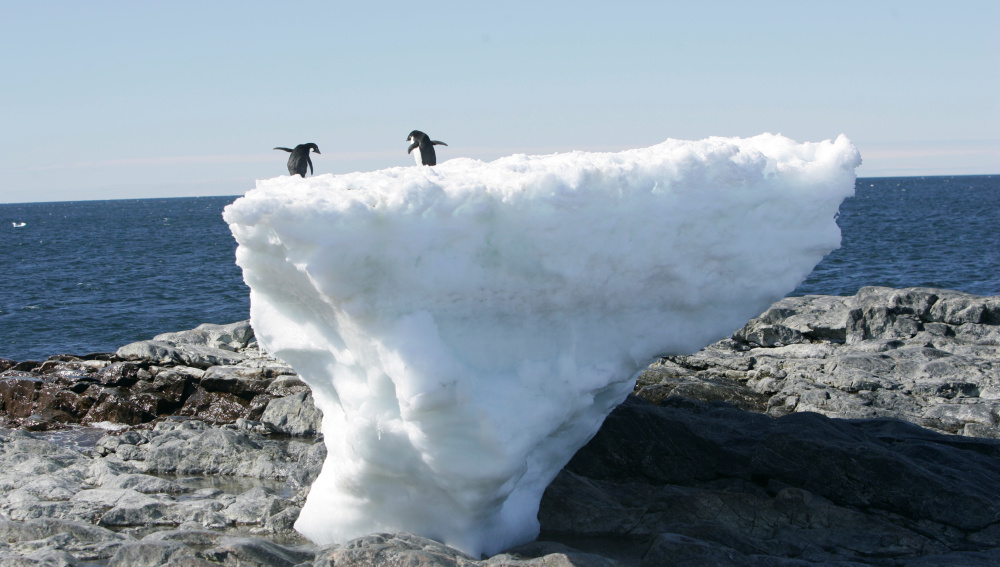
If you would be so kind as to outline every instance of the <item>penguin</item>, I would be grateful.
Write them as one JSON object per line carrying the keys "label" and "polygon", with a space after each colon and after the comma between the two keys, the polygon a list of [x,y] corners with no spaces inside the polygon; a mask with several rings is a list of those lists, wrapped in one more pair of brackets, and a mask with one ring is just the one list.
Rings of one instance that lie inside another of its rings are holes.
{"label": "penguin", "polygon": [[425,133],[415,130],[409,134],[407,141],[412,143],[408,149],[408,153],[412,153],[415,148],[417,150],[414,156],[417,165],[423,165],[432,166],[436,165],[436,154],[433,145],[448,145],[440,141],[432,141]]}
{"label": "penguin", "polygon": [[297,174],[304,178],[306,174],[307,166],[310,173],[313,174],[313,165],[309,156],[310,149],[319,155],[321,153],[318,147],[315,143],[299,144],[293,149],[279,147],[273,148],[276,150],[283,150],[290,153],[287,165],[289,175],[293,176]]}

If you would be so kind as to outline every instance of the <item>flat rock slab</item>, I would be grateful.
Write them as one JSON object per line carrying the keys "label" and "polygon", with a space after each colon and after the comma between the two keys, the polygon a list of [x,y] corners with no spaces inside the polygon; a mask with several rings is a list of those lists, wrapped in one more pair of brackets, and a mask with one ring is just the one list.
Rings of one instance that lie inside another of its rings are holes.
{"label": "flat rock slab", "polygon": [[665,356],[651,366],[638,378],[636,394],[655,403],[672,396],[712,401],[725,401],[748,410],[776,416],[808,411],[839,418],[895,418],[944,432],[977,437],[1000,437],[1000,297],[984,297],[952,291],[928,288],[899,289],[867,287],[850,297],[814,296],[784,298],[728,338],[689,356]]}

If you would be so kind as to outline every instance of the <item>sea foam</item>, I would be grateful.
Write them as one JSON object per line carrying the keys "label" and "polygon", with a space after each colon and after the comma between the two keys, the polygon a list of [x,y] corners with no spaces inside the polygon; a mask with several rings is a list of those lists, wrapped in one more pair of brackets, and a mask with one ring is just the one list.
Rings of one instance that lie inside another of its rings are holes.
{"label": "sea foam", "polygon": [[363,173],[267,179],[227,208],[224,215],[239,245],[236,255],[251,293],[251,320],[259,342],[270,353],[290,363],[308,384],[321,411],[328,456],[295,527],[316,543],[342,542],[368,533],[408,531],[436,539],[475,555],[491,554],[536,537],[539,500],[550,481],[633,388],[635,375],[659,354],[690,353],[730,333],[795,287],[841,240],[835,217],[841,201],[852,194],[860,156],[848,139],[801,144],[776,134],[743,139],[670,140],[652,147],[615,153],[574,152],[541,156],[514,155],[491,162],[454,158],[435,167],[401,167]]}

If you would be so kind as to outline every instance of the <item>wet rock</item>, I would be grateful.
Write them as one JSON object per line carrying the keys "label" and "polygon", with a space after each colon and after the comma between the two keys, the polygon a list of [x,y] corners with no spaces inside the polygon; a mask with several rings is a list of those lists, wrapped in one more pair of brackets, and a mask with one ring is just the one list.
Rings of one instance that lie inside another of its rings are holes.
{"label": "wet rock", "polygon": [[[37,430],[45,430],[79,422],[93,404],[93,399],[77,393],[76,383],[67,383],[60,378],[36,374],[20,373],[12,375],[8,372],[6,376],[0,374],[0,425],[11,427],[21,427]],[[86,385],[83,390],[90,386]]]}
{"label": "wet rock", "polygon": [[152,377],[143,366],[149,366],[130,362],[117,362],[104,367],[98,374],[98,379],[101,384],[107,386],[131,386],[141,379],[148,379]]}
{"label": "wet rock", "polygon": [[221,392],[211,392],[198,385],[177,413],[186,416],[195,416],[207,422],[217,424],[234,422],[237,418],[246,417],[250,415],[250,403],[245,399],[232,394]]}
{"label": "wet rock", "polygon": [[[260,353],[256,348],[247,346],[253,338],[249,323],[245,321],[228,325],[204,324],[193,330],[161,335],[150,341],[142,341],[121,347],[116,355],[92,355],[88,358],[65,355],[54,356],[41,363],[30,361],[6,364],[0,375],[0,420],[0,426],[28,428],[41,431],[64,427],[68,424],[115,423],[133,426],[148,424],[171,415],[197,416],[218,424],[228,424],[240,420],[258,421],[273,397],[297,393],[306,388],[287,364]],[[276,377],[288,377],[277,388],[270,387]]]}
{"label": "wet rock", "polygon": [[198,379],[195,375],[175,368],[159,371],[149,384],[149,390],[158,393],[168,406],[164,407],[167,413],[173,414],[182,406],[184,401],[194,393]]}
{"label": "wet rock", "polygon": [[135,393],[123,388],[104,388],[96,393],[96,399],[84,418],[85,423],[109,422],[130,425],[137,425],[151,421],[159,415],[163,398],[155,392],[143,392]]}

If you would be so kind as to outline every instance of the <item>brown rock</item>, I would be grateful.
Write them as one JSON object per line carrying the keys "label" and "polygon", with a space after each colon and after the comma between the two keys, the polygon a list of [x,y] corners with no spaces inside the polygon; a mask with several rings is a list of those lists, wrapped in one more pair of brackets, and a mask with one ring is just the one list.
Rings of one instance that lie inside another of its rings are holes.
{"label": "brown rock", "polygon": [[11,419],[25,418],[35,412],[34,403],[38,391],[46,384],[40,376],[26,372],[9,370],[0,375],[0,408],[6,418]]}
{"label": "brown rock", "polygon": [[241,417],[247,418],[249,411],[249,401],[233,394],[222,392],[210,392],[198,385],[193,394],[189,396],[178,413],[182,415],[196,417],[210,424],[230,423]]}
{"label": "brown rock", "polygon": [[152,421],[159,415],[160,406],[163,401],[161,396],[154,392],[143,392],[135,393],[119,388],[104,388],[99,394],[95,403],[83,420],[88,423],[103,422],[105,421],[129,425],[136,425]]}
{"label": "brown rock", "polygon": [[102,384],[109,386],[130,386],[136,383],[140,378],[140,371],[147,365],[131,362],[116,362],[106,367],[100,371],[98,375]]}

